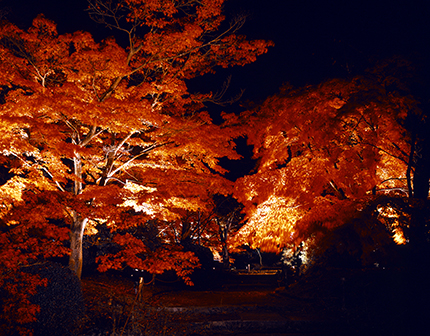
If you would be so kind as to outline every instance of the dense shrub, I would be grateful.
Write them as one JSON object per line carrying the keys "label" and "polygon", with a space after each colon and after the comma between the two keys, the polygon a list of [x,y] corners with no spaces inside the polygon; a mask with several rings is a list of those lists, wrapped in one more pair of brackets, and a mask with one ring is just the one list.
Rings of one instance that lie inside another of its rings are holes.
{"label": "dense shrub", "polygon": [[84,304],[80,281],[76,275],[68,268],[56,263],[48,262],[46,263],[33,266],[27,268],[26,272],[33,274],[37,274],[44,278],[48,278],[48,285],[45,287],[40,287],[35,295],[30,298],[31,302],[40,306],[40,311],[37,316],[37,321],[32,323],[30,327],[34,330],[34,336],[42,336],[57,335],[61,336],[74,335],[78,320],[83,316]]}

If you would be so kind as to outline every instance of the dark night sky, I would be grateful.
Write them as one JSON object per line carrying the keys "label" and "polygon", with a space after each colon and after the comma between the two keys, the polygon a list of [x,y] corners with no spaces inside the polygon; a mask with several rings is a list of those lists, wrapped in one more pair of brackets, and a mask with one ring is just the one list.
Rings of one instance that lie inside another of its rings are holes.
{"label": "dark night sky", "polygon": [[[248,14],[248,19],[241,32],[251,39],[266,39],[275,41],[275,47],[269,49],[269,53],[260,57],[256,63],[242,67],[224,70],[216,75],[206,77],[198,84],[216,92],[227,76],[232,75],[232,84],[227,94],[236,95],[242,87],[245,91],[243,101],[261,101],[270,95],[275,94],[283,83],[288,82],[296,86],[308,84],[316,84],[328,78],[349,76],[360,73],[374,61],[396,55],[412,56],[415,52],[427,58],[430,47],[430,2],[410,0],[373,1],[363,0],[355,1],[339,0],[228,0],[225,6],[227,17],[240,13]],[[0,5],[11,9],[6,18],[22,27],[28,26],[36,14],[41,13],[57,22],[60,33],[84,30],[92,32],[96,38],[102,38],[113,34],[108,30],[92,22],[84,10],[87,6],[86,0],[0,0]],[[221,109],[237,113],[241,108],[239,102]],[[251,162],[241,162],[239,166],[248,164]]]}
{"label": "dark night sky", "polygon": [[[362,70],[370,60],[387,57],[396,54],[407,54],[413,51],[424,51],[429,46],[430,30],[430,1],[398,0],[384,1],[313,0],[227,0],[225,7],[227,16],[233,16],[238,13],[248,14],[247,22],[241,31],[250,38],[269,39],[275,41],[275,47],[270,49],[269,53],[259,58],[256,63],[244,67],[226,71],[212,79],[216,86],[218,81],[222,83],[226,76],[232,72],[232,90],[237,87],[246,89],[244,100],[261,100],[276,92],[285,81],[298,86],[310,83],[317,83],[327,78],[343,76]],[[36,14],[42,13],[57,22],[60,33],[78,30],[89,30],[99,39],[112,33],[91,21],[84,10],[87,6],[87,0],[0,0],[0,5],[11,8],[7,18],[23,27],[28,26]]]}

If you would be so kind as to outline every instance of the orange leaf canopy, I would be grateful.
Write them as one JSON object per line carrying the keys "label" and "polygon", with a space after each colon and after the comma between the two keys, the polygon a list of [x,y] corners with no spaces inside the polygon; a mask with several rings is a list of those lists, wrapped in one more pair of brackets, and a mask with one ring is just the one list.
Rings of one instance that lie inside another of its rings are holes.
{"label": "orange leaf canopy", "polygon": [[249,223],[239,233],[237,240],[274,251],[278,251],[291,242],[304,239],[313,233],[311,229],[316,224],[328,228],[334,228],[346,222],[362,210],[367,200],[380,193],[407,194],[406,172],[410,153],[410,142],[402,123],[407,115],[417,110],[415,101],[394,91],[388,91],[380,81],[370,76],[355,78],[351,80],[331,80],[319,85],[296,90],[286,87],[279,94],[268,99],[258,108],[245,114],[252,132],[248,133],[249,143],[254,145],[255,158],[259,159],[258,171],[237,181],[236,194],[246,206]]}
{"label": "orange leaf canopy", "polygon": [[[214,124],[204,104],[213,95],[190,93],[186,84],[189,79],[212,72],[217,68],[250,63],[259,55],[266,52],[270,42],[250,41],[236,33],[244,19],[234,20],[230,25],[223,23],[225,18],[221,13],[223,0],[176,1],[156,0],[99,1],[92,0],[88,11],[95,21],[124,33],[125,40],[118,41],[111,37],[97,43],[88,31],[59,35],[55,24],[40,14],[29,29],[23,30],[5,21],[0,28],[0,69],[3,75],[0,80],[3,103],[0,107],[0,140],[1,162],[8,166],[12,175],[0,191],[5,203],[0,215],[8,227],[18,229],[35,221],[41,226],[54,223],[69,224],[76,237],[78,247],[85,225],[93,221],[108,223],[116,228],[126,228],[151,218],[167,220],[177,218],[177,209],[191,210],[205,209],[212,194],[232,192],[232,184],[221,175],[226,171],[217,163],[220,158],[239,159],[233,140],[244,132],[234,125],[234,119],[225,114],[225,123],[218,125]],[[34,200],[44,200],[43,207],[28,201],[34,195]],[[19,217],[26,210],[35,218]]]}
{"label": "orange leaf canopy", "polygon": [[[265,52],[269,43],[262,41],[247,41],[244,37],[233,34],[242,23],[236,22],[222,32],[217,32],[224,18],[220,13],[223,0],[189,1],[129,1],[108,4],[98,1],[91,2],[90,13],[95,18],[111,27],[112,14],[118,20],[115,27],[127,33],[129,40],[129,48],[122,48],[112,37],[98,43],[86,32],[58,35],[55,24],[40,15],[34,21],[32,26],[26,32],[11,24],[4,24],[1,28],[0,66],[4,76],[0,79],[6,101],[0,110],[2,137],[0,144],[3,155],[18,162],[15,179],[26,173],[25,184],[30,181],[40,190],[56,190],[63,193],[71,192],[85,202],[91,199],[92,204],[118,205],[123,200],[133,198],[136,204],[153,201],[156,206],[164,200],[187,208],[187,201],[173,202],[172,197],[185,199],[215,192],[227,193],[228,183],[218,174],[226,171],[217,164],[220,157],[238,158],[232,139],[241,134],[227,122],[223,125],[214,125],[204,108],[202,95],[188,92],[185,80],[213,71],[216,66],[241,65],[254,61],[255,56]],[[109,184],[117,184],[117,190],[98,190]],[[138,193],[132,188],[120,191],[122,185],[137,185]],[[205,206],[194,198],[192,208]]]}

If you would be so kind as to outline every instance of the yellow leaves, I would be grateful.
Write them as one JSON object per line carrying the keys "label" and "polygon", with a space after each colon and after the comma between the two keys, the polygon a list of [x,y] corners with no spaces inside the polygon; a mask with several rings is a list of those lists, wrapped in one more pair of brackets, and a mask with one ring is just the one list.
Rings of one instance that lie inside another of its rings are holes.
{"label": "yellow leaves", "polygon": [[157,206],[148,202],[145,202],[139,199],[139,195],[141,199],[141,195],[146,195],[151,193],[156,192],[157,188],[146,186],[132,182],[133,181],[127,181],[123,189],[130,191],[128,196],[123,198],[123,202],[119,206],[126,207],[131,207],[137,212],[141,212],[145,213],[149,215],[153,215],[156,213],[162,212],[161,206]]}
{"label": "yellow leaves", "polygon": [[393,156],[389,155],[385,152],[380,152],[380,163],[377,167],[376,171],[378,184],[377,185],[378,189],[387,190],[388,193],[392,188],[393,192],[391,193],[398,193],[399,190],[403,190],[403,194],[407,194],[406,180],[406,176],[405,163],[401,160]]}
{"label": "yellow leaves", "polygon": [[383,203],[378,205],[377,210],[378,216],[378,220],[383,223],[388,230],[391,231],[392,237],[395,243],[399,245],[406,244],[406,238],[403,229],[407,224],[410,220],[410,215],[406,213],[394,204],[387,203]]}
{"label": "yellow leaves", "polygon": [[233,244],[238,245],[245,243],[249,244],[253,248],[259,247],[263,250],[269,252],[279,252],[285,245],[285,244],[293,239],[295,230],[294,228],[295,224],[302,216],[302,211],[300,207],[295,205],[294,201],[281,197],[277,197],[273,195],[266,201],[258,205],[249,216],[247,224],[239,230],[239,232],[235,235]]}
{"label": "yellow leaves", "polygon": [[187,198],[187,199],[176,197],[172,197],[166,201],[167,206],[171,206],[170,207],[183,209],[195,212],[199,211],[205,205],[198,199],[191,199]]}
{"label": "yellow leaves", "polygon": [[152,192],[156,190],[157,189],[146,186],[141,185],[131,181],[127,180],[125,185],[124,188],[125,189],[130,190],[134,195],[134,193],[145,192]]}
{"label": "yellow leaves", "polygon": [[406,244],[406,239],[404,235],[403,230],[399,227],[395,227],[393,231],[393,238],[394,242],[398,245],[402,245]]}
{"label": "yellow leaves", "polygon": [[26,186],[26,179],[22,178],[23,177],[14,176],[1,186],[0,187],[0,199],[2,199],[2,203],[1,210],[6,209],[10,206],[17,202],[22,202],[22,193]]}

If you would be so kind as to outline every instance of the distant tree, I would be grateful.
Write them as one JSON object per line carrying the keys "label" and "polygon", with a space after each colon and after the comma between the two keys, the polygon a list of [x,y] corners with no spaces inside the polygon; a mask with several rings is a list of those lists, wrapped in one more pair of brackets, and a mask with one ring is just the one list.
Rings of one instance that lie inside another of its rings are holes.
{"label": "distant tree", "polygon": [[240,227],[242,224],[243,215],[241,211],[243,207],[232,195],[224,196],[226,195],[217,194],[212,196],[210,201],[208,200],[207,204],[212,206],[207,207],[205,211],[201,210],[195,212],[183,211],[181,216],[177,221],[170,222],[163,235],[176,242],[184,246],[195,245],[201,245],[210,248],[213,252],[220,253],[222,261],[227,268],[229,264],[229,255],[228,251],[229,245],[229,240]]}
{"label": "distant tree", "polygon": [[420,111],[415,100],[396,86],[388,86],[384,78],[369,74],[348,80],[330,80],[319,85],[296,89],[285,86],[279,94],[269,98],[260,107],[245,114],[252,132],[248,134],[250,144],[254,145],[255,158],[259,159],[257,172],[238,180],[236,184],[236,195],[245,205],[248,221],[239,233],[236,239],[267,250],[278,251],[288,244],[305,240],[319,231],[335,228],[360,216],[361,212],[381,193],[401,198],[412,194],[415,186],[411,179],[416,169],[411,159],[415,155],[411,148],[412,139],[405,126],[408,118],[420,119]]}
{"label": "distant tree", "polygon": [[403,125],[408,132],[410,139],[410,151],[407,175],[409,186],[409,197],[411,200],[411,216],[409,232],[410,240],[415,249],[421,250],[417,254],[422,256],[423,260],[428,259],[430,252],[428,249],[429,228],[428,223],[429,217],[428,213],[429,209],[428,199],[429,193],[430,169],[430,131],[429,116],[430,108],[428,96],[428,80],[429,68],[427,63],[420,59],[422,57],[417,55],[413,62],[404,59],[400,57],[395,57],[385,61],[379,62],[371,72],[375,76],[390,90],[396,89],[406,94],[413,95],[416,99],[422,114],[409,114]]}
{"label": "distant tree", "polygon": [[220,245],[222,263],[225,269],[230,269],[230,256],[229,251],[231,240],[233,237],[243,224],[243,205],[236,200],[232,195],[225,196],[221,195],[216,195],[215,200],[216,205],[215,212],[216,212],[214,220],[218,228],[218,237]]}
{"label": "distant tree", "polygon": [[177,217],[176,219],[163,224],[165,227],[162,234],[166,240],[185,246],[186,245],[195,244],[205,246],[214,246],[214,236],[216,236],[216,225],[214,222],[215,210],[215,206],[212,195],[207,195],[208,197],[204,202],[206,207],[194,210],[181,209],[177,209]]}

